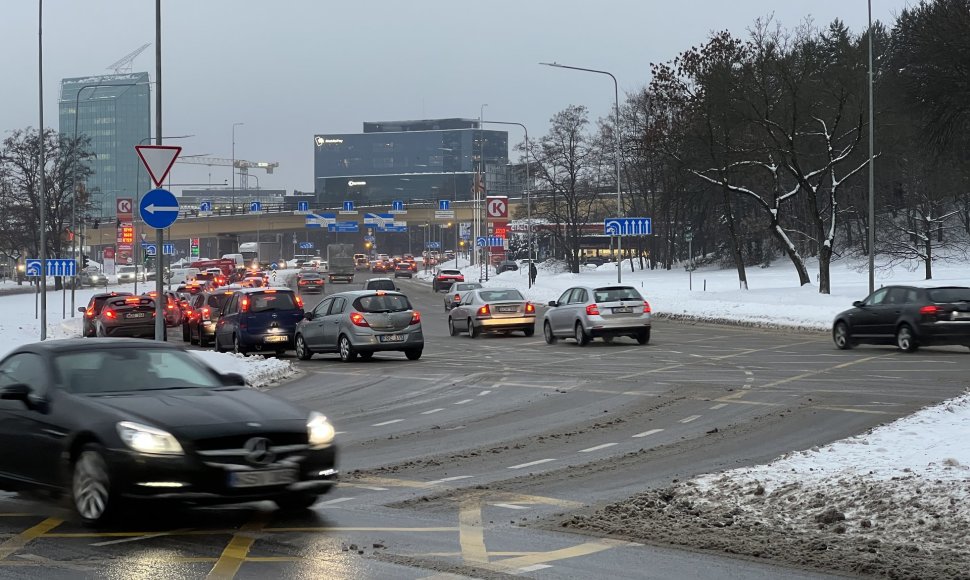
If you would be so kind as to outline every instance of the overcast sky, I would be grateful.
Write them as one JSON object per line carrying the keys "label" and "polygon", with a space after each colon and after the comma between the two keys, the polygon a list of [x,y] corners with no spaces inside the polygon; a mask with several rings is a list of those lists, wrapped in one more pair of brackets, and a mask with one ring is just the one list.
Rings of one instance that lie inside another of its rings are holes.
{"label": "overcast sky", "polygon": [[[456,0],[164,0],[162,7],[164,135],[196,135],[178,142],[187,153],[231,157],[233,122],[246,123],[236,129],[236,158],[254,161],[277,161],[281,165],[273,176],[257,173],[260,186],[312,191],[313,134],[360,132],[364,121],[458,117],[477,118],[484,103],[486,119],[523,122],[534,138],[546,133],[551,115],[571,104],[587,105],[594,118],[609,114],[613,96],[612,82],[605,76],[538,66],[540,60],[611,71],[618,78],[621,93],[635,91],[649,83],[649,63],[669,60],[679,52],[704,41],[711,31],[725,29],[743,35],[756,18],[772,15],[788,28],[811,16],[820,26],[840,17],[854,32],[866,28],[866,0],[495,0],[475,2]],[[62,78],[109,73],[106,67],[146,42],[154,42],[154,0],[45,0],[44,5],[44,110],[46,126],[56,127],[59,83]],[[0,133],[37,124],[37,0],[4,0],[0,20]],[[873,18],[889,23],[911,0],[873,0]],[[178,166],[175,181],[209,182],[207,167]],[[154,45],[134,60],[134,71],[154,72]],[[210,176],[214,183],[230,179],[229,168],[213,167]],[[521,141],[521,131],[510,127],[510,144]]]}

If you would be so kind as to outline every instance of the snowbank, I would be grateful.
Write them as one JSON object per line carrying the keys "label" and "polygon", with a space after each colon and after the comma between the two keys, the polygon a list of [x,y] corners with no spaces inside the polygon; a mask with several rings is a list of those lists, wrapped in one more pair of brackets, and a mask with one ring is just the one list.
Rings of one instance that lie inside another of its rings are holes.
{"label": "snowbank", "polygon": [[265,358],[261,356],[245,356],[241,355],[208,351],[194,351],[188,351],[220,372],[226,373],[230,372],[243,374],[249,385],[256,388],[261,388],[280,381],[296,373],[290,361],[273,358]]}

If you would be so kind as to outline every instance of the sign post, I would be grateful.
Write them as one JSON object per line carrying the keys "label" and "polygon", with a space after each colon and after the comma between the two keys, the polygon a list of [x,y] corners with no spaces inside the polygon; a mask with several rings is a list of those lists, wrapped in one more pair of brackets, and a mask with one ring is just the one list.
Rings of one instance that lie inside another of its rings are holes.
{"label": "sign post", "polygon": [[[156,229],[156,249],[164,249],[164,229],[169,227],[178,219],[180,207],[178,201],[170,191],[160,188],[181,151],[181,147],[160,145],[140,145],[135,148],[156,188],[150,191],[143,196],[139,205],[139,209],[142,220],[148,226]],[[156,259],[156,289],[155,340],[164,341],[166,337],[166,330],[164,317],[165,309],[165,301],[163,293],[164,269],[165,264],[164,253],[158,252]]]}

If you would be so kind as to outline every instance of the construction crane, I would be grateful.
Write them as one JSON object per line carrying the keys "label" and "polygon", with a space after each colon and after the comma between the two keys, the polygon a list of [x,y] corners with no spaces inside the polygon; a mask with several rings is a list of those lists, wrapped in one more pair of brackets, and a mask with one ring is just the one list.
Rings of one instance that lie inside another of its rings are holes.
{"label": "construction crane", "polygon": [[231,159],[208,157],[181,157],[177,159],[177,163],[194,164],[212,166],[229,166],[239,171],[241,189],[248,189],[249,169],[262,169],[268,174],[272,174],[275,168],[279,166],[279,162],[256,162],[238,159],[233,160]]}
{"label": "construction crane", "polygon": [[115,72],[115,74],[122,74],[131,73],[132,69],[132,61],[152,44],[147,43],[128,54],[106,68]]}

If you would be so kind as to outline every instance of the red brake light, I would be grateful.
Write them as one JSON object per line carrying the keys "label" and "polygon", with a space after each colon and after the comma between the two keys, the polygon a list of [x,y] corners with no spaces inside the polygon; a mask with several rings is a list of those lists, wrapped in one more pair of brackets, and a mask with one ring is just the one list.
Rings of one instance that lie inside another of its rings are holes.
{"label": "red brake light", "polygon": [[485,304],[479,308],[477,314],[479,317],[490,316],[490,308],[488,304]]}
{"label": "red brake light", "polygon": [[204,320],[210,320],[210,315],[211,311],[208,307],[204,307],[201,311],[201,319]]}
{"label": "red brake light", "polygon": [[130,297],[125,299],[125,303],[130,304],[136,304],[140,303],[141,298],[137,297]]}
{"label": "red brake light", "polygon": [[353,324],[357,326],[364,327],[370,326],[362,314],[358,312],[352,312],[350,315],[350,319]]}
{"label": "red brake light", "polygon": [[240,308],[242,312],[248,312],[249,308],[249,299],[244,297],[241,301]]}
{"label": "red brake light", "polygon": [[929,306],[924,306],[920,308],[919,312],[923,315],[934,315],[938,313],[939,309],[936,305],[927,305]]}
{"label": "red brake light", "polygon": [[413,325],[420,323],[421,319],[420,312],[418,311],[414,311],[411,319],[410,324]]}
{"label": "red brake light", "polygon": [[643,307],[643,313],[651,313],[651,308],[649,302],[645,301],[644,300]]}
{"label": "red brake light", "polygon": [[308,285],[308,281],[304,280],[300,280],[298,284],[301,286],[305,286]]}
{"label": "red brake light", "polygon": [[453,300],[455,302],[460,302],[461,298],[460,294],[456,293]]}
{"label": "red brake light", "polygon": [[594,303],[595,304],[591,304],[586,307],[586,311],[587,315],[600,315],[600,312],[598,308],[598,305]]}
{"label": "red brake light", "polygon": [[88,318],[93,318],[94,314],[94,312],[93,307],[89,308],[88,308],[85,313]]}
{"label": "red brake light", "polygon": [[103,315],[107,318],[112,319],[116,318],[116,314],[114,310],[108,309],[103,310]]}
{"label": "red brake light", "polygon": [[534,313],[535,311],[535,307],[533,303],[529,302],[528,302],[525,307],[525,312],[528,313]]}
{"label": "red brake light", "polygon": [[304,305],[302,298],[299,296],[295,296],[295,300],[298,307],[302,309]]}

